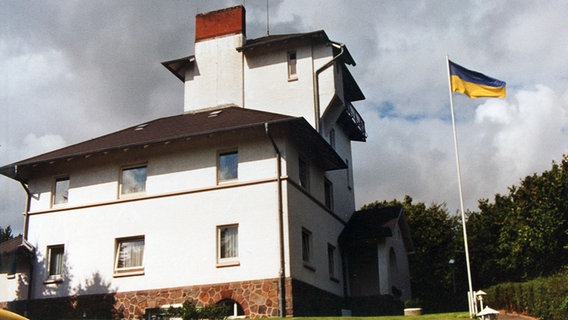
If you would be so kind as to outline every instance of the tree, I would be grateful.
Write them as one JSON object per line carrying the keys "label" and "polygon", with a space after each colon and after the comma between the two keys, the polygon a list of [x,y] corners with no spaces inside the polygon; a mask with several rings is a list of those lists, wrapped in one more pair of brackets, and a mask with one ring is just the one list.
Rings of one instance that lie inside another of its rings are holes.
{"label": "tree", "polygon": [[568,264],[568,158],[565,154],[561,163],[552,162],[552,168],[540,175],[534,174],[521,181],[520,186],[511,186],[507,196],[496,195],[494,204],[485,199],[480,201],[480,212],[470,213],[468,221],[468,230],[472,230],[474,235],[470,240],[476,249],[472,255],[479,272],[478,277],[484,286],[506,281],[525,281],[541,276],[547,276],[559,271],[564,266]]}
{"label": "tree", "polygon": [[11,239],[14,237],[12,233],[12,231],[11,226],[8,226],[5,228],[0,227],[0,243]]}

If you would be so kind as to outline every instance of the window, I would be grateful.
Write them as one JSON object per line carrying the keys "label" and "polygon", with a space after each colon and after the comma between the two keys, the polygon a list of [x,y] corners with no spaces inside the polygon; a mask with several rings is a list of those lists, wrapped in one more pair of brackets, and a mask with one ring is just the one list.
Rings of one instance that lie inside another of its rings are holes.
{"label": "window", "polygon": [[303,262],[308,264],[311,262],[312,258],[312,233],[308,230],[304,228],[302,230],[302,254]]}
{"label": "window", "polygon": [[217,227],[217,241],[218,245],[217,252],[217,259],[218,265],[222,266],[233,265],[238,265],[238,225],[230,225],[226,226],[221,226]]}
{"label": "window", "polygon": [[55,246],[50,246],[47,248],[48,260],[48,281],[62,281],[64,262],[64,245],[57,245]]}
{"label": "window", "polygon": [[125,195],[145,192],[146,188],[147,170],[147,166],[143,164],[142,166],[130,167],[122,169],[121,184],[121,195]]}
{"label": "window", "polygon": [[288,79],[289,81],[296,80],[298,79],[297,74],[297,58],[296,51],[289,51],[288,54]]}
{"label": "window", "polygon": [[115,265],[114,269],[115,275],[130,275],[143,274],[144,269],[143,265],[143,261],[145,241],[144,236],[138,237],[116,239]]}
{"label": "window", "polygon": [[335,280],[336,278],[335,256],[336,248],[332,245],[328,243],[328,247],[327,251],[328,255],[328,269],[330,278]]}
{"label": "window", "polygon": [[304,159],[300,158],[299,159],[299,175],[300,185],[307,190],[309,189],[309,168],[308,164]]}
{"label": "window", "polygon": [[67,177],[61,177],[63,178],[59,178],[55,179],[53,197],[53,205],[55,205],[64,204],[68,202],[69,182],[69,178]]}
{"label": "window", "polygon": [[329,143],[331,147],[335,149],[335,129],[331,129],[329,132]]}
{"label": "window", "polygon": [[333,186],[332,182],[325,178],[324,183],[324,189],[325,205],[328,209],[333,210],[334,208],[333,204],[334,204],[333,190]]}
{"label": "window", "polygon": [[345,161],[347,167],[346,170],[346,174],[348,189],[350,190],[352,189],[351,184],[350,168],[349,165],[349,159],[346,158]]}
{"label": "window", "polygon": [[219,153],[218,160],[218,181],[222,182],[230,180],[234,180],[238,178],[238,152],[236,151],[227,152]]}

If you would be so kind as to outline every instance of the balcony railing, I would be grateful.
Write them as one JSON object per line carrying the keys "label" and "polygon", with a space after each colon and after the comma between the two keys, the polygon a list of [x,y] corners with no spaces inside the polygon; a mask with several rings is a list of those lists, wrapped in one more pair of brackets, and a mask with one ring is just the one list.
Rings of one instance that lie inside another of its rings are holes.
{"label": "balcony railing", "polygon": [[361,116],[355,108],[350,102],[346,102],[346,108],[342,115],[340,119],[342,120],[343,124],[348,126],[350,130],[351,134],[350,133],[351,139],[358,141],[366,141],[367,136],[365,126],[365,122]]}

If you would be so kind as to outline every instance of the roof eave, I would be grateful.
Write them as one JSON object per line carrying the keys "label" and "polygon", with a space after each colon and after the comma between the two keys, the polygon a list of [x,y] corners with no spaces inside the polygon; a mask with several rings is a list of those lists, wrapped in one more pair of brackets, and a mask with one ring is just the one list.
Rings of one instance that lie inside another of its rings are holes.
{"label": "roof eave", "polygon": [[[189,134],[183,134],[176,136],[170,136],[158,139],[141,141],[136,143],[125,144],[106,148],[94,149],[87,152],[82,152],[70,154],[66,154],[62,156],[49,158],[48,157],[38,161],[32,159],[40,157],[46,154],[33,157],[1,167],[0,168],[0,174],[17,181],[26,182],[26,177],[18,174],[27,168],[44,164],[60,161],[67,159],[85,157],[103,153],[108,153],[122,150],[128,148],[142,147],[148,145],[153,145],[170,141],[184,140],[190,138],[194,138],[238,130],[242,130],[257,127],[263,127],[266,123],[275,125],[282,123],[298,123],[297,128],[303,127],[304,133],[307,129],[309,134],[315,137],[316,149],[329,155],[329,158],[324,166],[327,170],[332,170],[346,168],[346,165],[334,150],[332,154],[326,146],[331,148],[319,134],[315,133],[315,130],[302,118],[286,118],[226,127],[219,129],[201,131]],[[59,149],[47,153],[47,154],[61,150]],[[74,146],[74,145],[63,148],[63,149]],[[314,132],[309,132],[310,128]]]}
{"label": "roof eave", "polygon": [[189,56],[173,60],[162,62],[161,64],[179,79],[183,82],[185,82],[185,73],[190,66],[195,62],[195,56],[191,55],[193,56]]}

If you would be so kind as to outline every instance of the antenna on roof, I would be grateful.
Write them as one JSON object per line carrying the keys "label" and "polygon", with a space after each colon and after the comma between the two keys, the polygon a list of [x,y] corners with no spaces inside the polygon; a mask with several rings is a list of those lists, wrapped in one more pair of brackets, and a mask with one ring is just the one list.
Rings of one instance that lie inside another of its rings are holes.
{"label": "antenna on roof", "polygon": [[267,20],[266,25],[267,31],[266,29],[267,33],[267,37],[268,36],[270,35],[269,30],[269,0],[266,0],[266,18]]}

